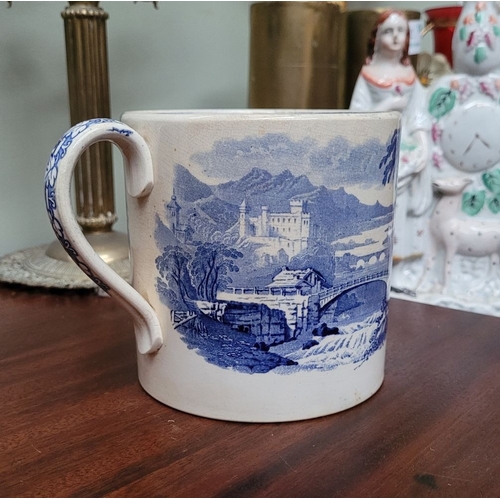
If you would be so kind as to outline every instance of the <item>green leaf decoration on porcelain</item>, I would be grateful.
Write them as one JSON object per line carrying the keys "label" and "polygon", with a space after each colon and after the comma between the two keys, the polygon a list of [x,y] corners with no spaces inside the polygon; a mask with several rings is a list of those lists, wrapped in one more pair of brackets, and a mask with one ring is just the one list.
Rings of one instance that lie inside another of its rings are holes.
{"label": "green leaf decoration on porcelain", "polygon": [[402,140],[400,144],[400,150],[405,151],[409,151],[409,152],[413,151],[418,147],[416,144],[408,142]]}
{"label": "green leaf decoration on porcelain", "polygon": [[487,172],[482,174],[482,179],[484,184],[488,190],[495,194],[500,193],[500,169],[496,169],[495,171],[491,172]]}
{"label": "green leaf decoration on porcelain", "polygon": [[489,200],[488,201],[488,207],[493,214],[498,214],[500,211],[500,193],[497,193],[496,195]]}
{"label": "green leaf decoration on porcelain", "polygon": [[478,191],[476,192],[467,192],[463,194],[462,203],[462,211],[468,215],[473,216],[478,214],[484,206],[486,197],[486,191]]}
{"label": "green leaf decoration on porcelain", "polygon": [[482,20],[482,13],[478,11],[477,13],[476,11],[475,18],[476,22],[480,24]]}
{"label": "green leaf decoration on porcelain", "polygon": [[467,33],[466,27],[464,26],[461,27],[459,31],[459,37],[460,41],[465,41]]}
{"label": "green leaf decoration on porcelain", "polygon": [[485,60],[487,59],[487,52],[485,47],[477,47],[474,54],[474,60],[476,64],[480,64],[481,63]]}
{"label": "green leaf decoration on porcelain", "polygon": [[493,31],[494,35],[498,37],[499,35],[500,37],[500,27],[498,25],[494,25],[493,27]]}
{"label": "green leaf decoration on porcelain", "polygon": [[429,104],[429,111],[432,116],[438,119],[449,113],[453,108],[455,104],[456,98],[456,94],[452,90],[444,88],[438,88],[432,95]]}

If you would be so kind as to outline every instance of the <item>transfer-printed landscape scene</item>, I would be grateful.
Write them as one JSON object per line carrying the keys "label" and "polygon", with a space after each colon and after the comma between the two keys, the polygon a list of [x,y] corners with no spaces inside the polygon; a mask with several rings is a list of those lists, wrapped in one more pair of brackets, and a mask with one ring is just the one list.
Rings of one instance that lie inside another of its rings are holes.
{"label": "transfer-printed landscape scene", "polygon": [[[245,373],[292,373],[298,370],[330,370],[342,365],[363,363],[384,344],[386,331],[388,265],[390,258],[393,207],[373,200],[373,194],[392,187],[399,138],[395,132],[385,141],[371,139],[359,145],[339,136],[323,149],[312,141],[294,141],[282,134],[271,134],[239,140],[229,139],[216,142],[211,151],[201,152],[189,158],[199,169],[175,164],[173,194],[156,216],[155,238],[158,250],[156,287],[161,300],[169,309],[171,323],[187,346],[211,364]],[[363,200],[363,193],[370,193],[369,202]]]}

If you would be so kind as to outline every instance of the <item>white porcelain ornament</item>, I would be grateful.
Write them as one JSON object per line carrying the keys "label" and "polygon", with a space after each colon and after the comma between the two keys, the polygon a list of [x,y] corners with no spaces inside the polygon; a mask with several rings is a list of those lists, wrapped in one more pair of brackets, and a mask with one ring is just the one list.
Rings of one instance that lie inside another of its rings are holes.
{"label": "white porcelain ornament", "polygon": [[362,68],[356,83],[351,100],[350,109],[358,111],[403,111],[414,88],[418,81],[408,56],[408,48],[410,37],[409,24],[403,12],[391,10],[387,10],[380,15],[373,29],[368,45],[366,63]]}
{"label": "white porcelain ornament", "polygon": [[403,288],[414,291],[419,301],[500,316],[500,275],[498,271],[499,248],[496,244],[500,226],[500,29],[496,2],[466,2],[456,26],[453,41],[454,74],[442,76],[429,87],[427,96],[416,115],[427,130],[425,135],[429,154],[427,165],[430,175],[430,184],[434,189],[432,207],[420,217],[419,224],[425,234],[424,254],[409,264],[405,273],[399,276]]}

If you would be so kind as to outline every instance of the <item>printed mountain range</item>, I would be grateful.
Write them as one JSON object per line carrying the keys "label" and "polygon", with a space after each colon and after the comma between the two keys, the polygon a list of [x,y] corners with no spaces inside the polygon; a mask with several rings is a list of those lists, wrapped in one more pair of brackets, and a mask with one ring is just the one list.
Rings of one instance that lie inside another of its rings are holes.
{"label": "printed mountain range", "polygon": [[227,231],[238,222],[240,204],[245,200],[251,216],[258,215],[262,206],[267,206],[270,212],[289,212],[290,200],[302,200],[307,202],[308,210],[323,237],[330,242],[380,226],[382,218],[391,214],[392,207],[385,207],[378,202],[374,205],[362,204],[358,198],[341,188],[334,190],[321,186],[314,186],[305,175],[296,177],[287,170],[275,175],[256,167],[238,180],[210,186],[197,179],[184,167],[178,164],[175,168],[174,188],[177,199],[183,208],[184,217],[195,209],[197,216],[214,226],[214,230]]}

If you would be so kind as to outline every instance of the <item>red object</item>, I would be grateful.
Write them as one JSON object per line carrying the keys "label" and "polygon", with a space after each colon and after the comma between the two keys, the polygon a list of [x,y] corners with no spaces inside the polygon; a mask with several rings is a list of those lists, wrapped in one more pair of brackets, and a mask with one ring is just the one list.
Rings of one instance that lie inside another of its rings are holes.
{"label": "red object", "polygon": [[462,6],[448,6],[444,7],[429,9],[425,11],[430,25],[432,25],[432,30],[434,33],[434,52],[444,54],[452,67],[453,67],[452,55],[452,40],[457,20],[462,10]]}

